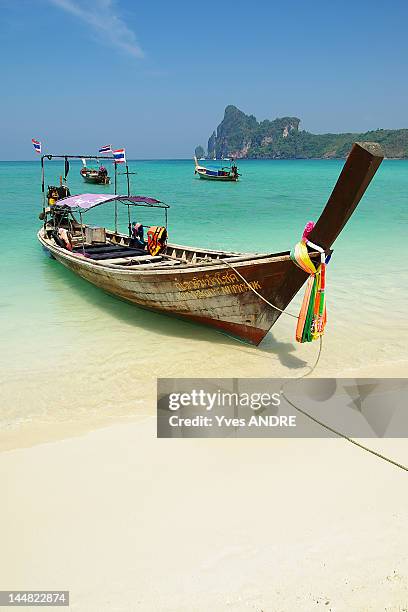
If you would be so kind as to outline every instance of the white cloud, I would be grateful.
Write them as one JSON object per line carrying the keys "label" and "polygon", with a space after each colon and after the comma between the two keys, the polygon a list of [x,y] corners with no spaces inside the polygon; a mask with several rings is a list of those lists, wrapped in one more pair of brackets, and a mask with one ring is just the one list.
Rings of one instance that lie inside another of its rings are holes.
{"label": "white cloud", "polygon": [[63,10],[75,16],[86,23],[108,43],[137,58],[142,58],[144,54],[137,41],[135,34],[116,13],[113,0],[50,0],[51,3]]}

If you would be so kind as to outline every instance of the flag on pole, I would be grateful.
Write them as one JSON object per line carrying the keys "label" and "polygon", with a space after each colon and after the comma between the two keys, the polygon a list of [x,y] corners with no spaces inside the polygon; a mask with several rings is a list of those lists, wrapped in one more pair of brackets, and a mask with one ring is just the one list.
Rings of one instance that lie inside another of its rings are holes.
{"label": "flag on pole", "polygon": [[110,153],[112,150],[112,145],[104,145],[106,146],[102,146],[99,150],[100,153]]}
{"label": "flag on pole", "polygon": [[32,139],[32,143],[34,147],[34,150],[39,154],[41,154],[41,142],[35,139]]}
{"label": "flag on pole", "polygon": [[115,163],[126,163],[125,149],[123,148],[121,149],[113,150],[112,152],[113,154]]}

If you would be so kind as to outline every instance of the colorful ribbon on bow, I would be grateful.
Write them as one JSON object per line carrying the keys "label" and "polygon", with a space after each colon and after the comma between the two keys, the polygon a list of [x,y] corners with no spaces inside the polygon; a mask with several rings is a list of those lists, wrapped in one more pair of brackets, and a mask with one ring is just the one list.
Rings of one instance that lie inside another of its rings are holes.
{"label": "colorful ribbon on bow", "polygon": [[[317,339],[323,335],[327,319],[325,299],[325,287],[326,265],[325,250],[309,241],[308,236],[315,225],[310,221],[306,226],[301,241],[297,243],[291,255],[291,257],[295,264],[309,274],[305,293],[298,319],[296,331],[296,340],[301,343],[310,342]],[[320,266],[316,267],[310,258],[307,247],[308,245],[313,249],[320,252],[321,258]]]}

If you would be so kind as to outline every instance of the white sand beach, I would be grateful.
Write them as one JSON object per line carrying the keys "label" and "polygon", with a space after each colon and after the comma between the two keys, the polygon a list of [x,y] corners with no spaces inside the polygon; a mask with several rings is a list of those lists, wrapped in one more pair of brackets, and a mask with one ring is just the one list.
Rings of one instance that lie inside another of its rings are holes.
{"label": "white sand beach", "polygon": [[3,62],[0,103],[0,216],[1,240],[0,315],[0,612],[17,608],[1,605],[3,591],[69,591],[69,606],[47,608],[80,612],[408,612],[408,314],[408,144],[407,105],[408,3],[329,2],[200,4],[119,0],[1,0],[0,47]]}
{"label": "white sand beach", "polygon": [[[3,493],[0,509],[0,589],[70,589],[70,609],[81,612],[144,611],[163,612],[260,611],[402,612],[408,605],[407,474],[355,448],[342,440],[212,439],[157,440],[155,428],[156,377],[192,376],[213,377],[298,377],[316,360],[318,345],[295,345],[291,322],[283,319],[259,350],[186,324],[184,336],[171,333],[162,341],[169,319],[155,315],[158,327],[137,333],[129,321],[115,320],[114,312],[94,321],[100,332],[94,336],[84,333],[62,342],[62,336],[45,335],[41,343],[26,341],[24,352],[4,351],[0,445],[0,480]],[[406,377],[408,366],[403,333],[398,348],[358,330],[350,341],[344,326],[325,337],[321,359],[313,375],[321,377]],[[408,447],[405,439],[372,440],[369,444],[408,464]]]}
{"label": "white sand beach", "polygon": [[[3,493],[0,509],[1,589],[70,589],[70,609],[83,612],[142,611],[178,612],[231,611],[375,611],[400,612],[408,606],[407,474],[339,440],[216,439],[177,440],[155,439],[155,418],[143,417],[121,425],[115,425],[81,436],[1,453],[0,468]],[[408,460],[406,439],[370,440],[370,444],[407,464]]]}

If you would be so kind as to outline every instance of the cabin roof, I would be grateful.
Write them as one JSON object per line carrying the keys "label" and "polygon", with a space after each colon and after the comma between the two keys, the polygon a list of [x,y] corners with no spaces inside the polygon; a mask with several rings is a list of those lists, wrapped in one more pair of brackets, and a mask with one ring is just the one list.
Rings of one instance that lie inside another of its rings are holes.
{"label": "cabin roof", "polygon": [[154,198],[136,195],[132,196],[125,195],[103,194],[95,194],[85,193],[87,194],[74,195],[57,201],[56,206],[61,207],[67,207],[73,210],[80,210],[85,211],[95,207],[114,201],[121,201],[127,205],[143,206],[163,208],[168,208],[170,206]]}

